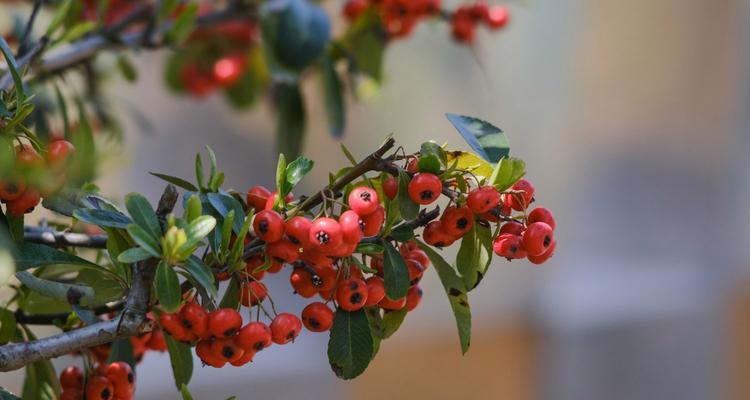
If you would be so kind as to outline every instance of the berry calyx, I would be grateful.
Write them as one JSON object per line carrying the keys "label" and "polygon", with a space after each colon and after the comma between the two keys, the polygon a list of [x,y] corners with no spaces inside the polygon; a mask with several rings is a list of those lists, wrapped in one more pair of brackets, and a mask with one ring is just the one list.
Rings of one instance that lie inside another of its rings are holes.
{"label": "berry calyx", "polygon": [[314,220],[310,229],[308,238],[312,246],[324,252],[333,250],[342,243],[343,237],[340,224],[336,220],[329,218],[324,217]]}
{"label": "berry calyx", "polygon": [[353,188],[348,197],[348,202],[350,209],[362,217],[370,214],[379,206],[379,199],[376,191],[371,188],[364,186]]}

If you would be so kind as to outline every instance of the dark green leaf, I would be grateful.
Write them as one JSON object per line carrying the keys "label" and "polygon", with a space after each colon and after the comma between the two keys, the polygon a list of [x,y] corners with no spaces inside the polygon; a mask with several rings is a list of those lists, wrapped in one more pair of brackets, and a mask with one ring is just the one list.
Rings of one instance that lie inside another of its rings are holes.
{"label": "dark green leaf", "polygon": [[372,255],[373,254],[382,254],[384,251],[384,247],[381,245],[373,243],[363,243],[358,245],[355,251],[357,253]]}
{"label": "dark green leaf", "polygon": [[321,60],[320,69],[324,92],[329,131],[334,138],[341,138],[344,132],[345,118],[346,112],[342,82],[336,70],[332,59],[328,55],[324,55]]}
{"label": "dark green leaf", "polygon": [[136,361],[134,355],[132,343],[130,338],[124,338],[115,341],[112,344],[109,356],[107,360],[107,364],[114,362],[120,361],[125,362],[131,366],[135,371],[136,365]]}
{"label": "dark green leaf", "polygon": [[105,270],[101,268],[94,269],[92,268],[87,268],[80,271],[78,275],[78,281],[91,287],[94,291],[94,297],[89,301],[81,301],[82,306],[95,306],[121,299],[124,295],[124,289],[120,282],[112,278],[111,272]]}
{"label": "dark green leaf", "polygon": [[229,283],[222,299],[219,305],[219,308],[231,308],[236,309],[239,303],[240,287],[238,280],[236,278],[232,278]]}
{"label": "dark green leaf", "polygon": [[169,41],[174,44],[181,44],[188,37],[195,27],[195,22],[198,12],[198,3],[189,3],[181,13],[167,33],[166,36]]}
{"label": "dark green leaf", "polygon": [[137,71],[130,61],[125,55],[122,54],[117,57],[117,65],[124,78],[129,82],[135,82],[138,76]]}
{"label": "dark green leaf", "polygon": [[125,196],[126,207],[135,224],[144,229],[152,238],[157,240],[162,237],[162,234],[159,222],[153,208],[146,198],[137,193],[131,193]]}
{"label": "dark green leaf", "polygon": [[77,318],[81,321],[86,325],[92,325],[98,322],[96,315],[93,311],[84,307],[77,305],[73,305],[72,308]]}
{"label": "dark green leaf", "polygon": [[181,292],[180,284],[177,275],[173,269],[173,268],[163,263],[159,263],[156,273],[155,279],[156,291],[157,297],[163,309],[168,312],[175,312],[178,308],[180,304]]}
{"label": "dark green leaf", "polygon": [[370,329],[370,325],[363,309],[353,312],[348,312],[342,309],[338,309],[335,314],[333,326],[331,330],[328,346],[328,356],[331,367],[338,377],[345,379],[351,379],[360,375],[369,365],[373,351],[373,339]]}
{"label": "dark green leaf", "polygon": [[408,268],[402,256],[394,246],[389,242],[384,242],[384,253],[383,266],[385,289],[387,297],[393,300],[397,300],[403,298],[408,292],[410,282]]}
{"label": "dark green leaf", "polygon": [[62,4],[58,5],[50,23],[47,28],[46,35],[49,37],[58,28],[62,25],[71,9],[71,5],[73,4],[74,0],[65,0]]}
{"label": "dark green leaf", "polygon": [[490,257],[489,250],[483,244],[478,233],[478,229],[488,229],[474,224],[471,230],[463,236],[462,242],[456,257],[456,265],[457,269],[463,278],[465,288],[469,290],[475,286],[480,277],[484,273]]}
{"label": "dark green leaf", "polygon": [[403,322],[408,311],[406,307],[396,311],[391,311],[385,310],[382,319],[382,338],[386,339],[392,336],[400,327]]}
{"label": "dark green leaf", "polygon": [[276,104],[278,111],[277,130],[277,147],[278,151],[284,154],[290,159],[297,158],[301,153],[302,148],[306,116],[304,104],[301,92],[297,84],[280,83],[276,85]]}
{"label": "dark green leaf", "polygon": [[402,242],[407,241],[415,237],[414,233],[414,229],[406,225],[402,224],[395,227],[391,232],[391,237],[398,241]]}
{"label": "dark green leaf", "polygon": [[140,247],[135,247],[126,250],[122,252],[117,256],[117,260],[122,263],[129,264],[145,260],[154,257],[151,253],[147,251]]}
{"label": "dark green leaf", "polygon": [[27,242],[23,242],[18,245],[17,254],[15,258],[16,266],[18,270],[24,270],[30,268],[48,265],[59,264],[81,265],[88,266],[95,266],[97,265],[81,258],[45,245]]}
{"label": "dark green leaf", "polygon": [[126,215],[118,212],[104,209],[78,209],[74,211],[73,216],[81,221],[100,226],[101,227],[105,227],[122,229],[126,229],[128,225],[133,224],[133,221]]}
{"label": "dark green leaf", "polygon": [[[16,322],[15,314],[9,310],[4,308],[0,308],[0,345],[4,345],[8,343],[13,337],[16,331],[17,325],[16,327],[17,320]],[[0,396],[0,400],[2,399]]]}
{"label": "dark green leaf", "polygon": [[408,193],[408,186],[411,180],[409,176],[404,172],[400,170],[399,176],[397,200],[399,205],[400,214],[403,219],[408,220],[412,220],[418,216],[420,205],[411,200]]}
{"label": "dark green leaf", "polygon": [[204,174],[202,160],[200,156],[200,154],[196,154],[195,168],[196,172],[196,177],[198,186],[201,190],[205,188],[204,183]]}
{"label": "dark green leaf", "polygon": [[213,297],[217,296],[217,290],[214,284],[214,276],[210,269],[197,257],[192,256],[187,259],[185,264],[183,267],[198,283],[202,285],[209,294]]}
{"label": "dark green leaf", "polygon": [[72,156],[68,170],[68,184],[71,186],[79,186],[84,183],[91,181],[95,178],[96,156],[96,145],[93,136],[93,132],[89,123],[89,118],[86,113],[83,103],[79,101],[77,104],[78,110],[78,122],[75,128],[70,130],[70,141],[75,146],[75,151]]}
{"label": "dark green leaf", "polygon": [[171,335],[165,333],[165,337],[168,349],[176,387],[180,388],[184,385],[189,384],[193,371],[193,361],[191,351],[189,345],[175,340]]}
{"label": "dark green leaf", "polygon": [[480,156],[492,164],[499,162],[501,158],[509,156],[509,145],[506,137],[502,130],[486,121],[477,118],[447,113],[446,115],[449,120],[459,132],[474,151]]}
{"label": "dark green leaf", "polygon": [[183,179],[176,177],[164,174],[152,172],[149,172],[150,174],[159,178],[167,182],[174,184],[174,185],[190,191],[198,191],[198,189],[191,183]]}
{"label": "dark green leaf", "polygon": [[462,353],[466,353],[469,349],[471,336],[471,314],[467,292],[462,278],[453,267],[449,264],[432,248],[421,241],[417,241],[419,246],[428,256],[438,274],[450,302],[456,322],[458,330]]}
{"label": "dark green leaf", "polygon": [[13,55],[13,53],[4,37],[0,36],[0,49],[6,61],[14,82],[16,94],[16,112],[19,112],[23,105],[26,99],[26,94],[23,85],[20,72],[18,69],[18,65]]}
{"label": "dark green leaf", "polygon": [[[245,220],[238,217],[245,214],[242,205],[233,197],[225,193],[208,193],[206,196],[211,206],[219,213],[222,218],[227,216],[229,212],[233,210],[236,216],[233,222],[233,230],[235,233],[239,233]],[[221,221],[215,221],[218,223]]]}
{"label": "dark green leaf", "polygon": [[134,224],[127,225],[127,230],[131,238],[142,248],[146,251],[150,253],[154,257],[160,257],[161,253],[160,246],[156,239],[151,236],[143,229],[139,226]]}
{"label": "dark green leaf", "polygon": [[340,43],[344,51],[346,56],[352,60],[354,69],[363,72],[379,83],[382,78],[382,69],[386,45],[388,36],[385,31],[379,12],[372,8],[356,20],[345,34]]}
{"label": "dark green leaf", "polygon": [[94,297],[94,290],[89,286],[77,284],[70,284],[53,281],[39,278],[27,271],[20,271],[15,274],[17,279],[27,287],[45,297],[73,304],[81,303],[82,304],[91,304]]}

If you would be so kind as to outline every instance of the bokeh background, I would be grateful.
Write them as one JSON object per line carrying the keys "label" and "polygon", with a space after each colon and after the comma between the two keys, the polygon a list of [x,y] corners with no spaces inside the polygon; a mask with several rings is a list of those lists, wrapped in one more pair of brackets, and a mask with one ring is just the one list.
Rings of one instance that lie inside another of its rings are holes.
{"label": "bokeh background", "polygon": [[[304,333],[294,345],[273,347],[244,368],[197,368],[190,386],[197,399],[222,399],[236,394],[240,399],[448,399],[750,399],[750,210],[749,113],[750,99],[750,2],[743,0],[536,0],[510,3],[513,23],[501,34],[482,33],[474,51],[451,43],[444,24],[423,24],[410,39],[395,43],[387,52],[385,86],[369,100],[349,103],[348,133],[343,141],[358,157],[370,152],[391,132],[408,149],[430,139],[466,148],[442,114],[448,111],[482,117],[502,127],[510,137],[512,153],[528,162],[528,177],[537,187],[537,200],[557,213],[559,246],[555,257],[544,266],[496,260],[480,288],[472,293],[473,337],[471,352],[462,358],[451,313],[437,277],[430,273],[424,280],[425,299],[396,335],[383,344],[379,355],[359,380],[340,382],[328,368],[325,350],[327,336]],[[100,181],[103,191],[118,199],[135,189],[155,199],[164,186],[148,174],[149,170],[189,177],[194,155],[207,143],[217,152],[229,186],[243,191],[253,184],[272,185],[275,164],[273,112],[268,104],[237,114],[218,98],[201,101],[173,97],[162,82],[163,53],[142,53],[135,58],[142,71],[136,85],[115,82],[108,89],[115,97],[138,108],[154,127],[148,132],[135,123],[127,124],[124,151],[107,159]],[[297,192],[309,192],[325,183],[328,172],[348,163],[327,133],[318,83],[314,79],[303,89],[311,107],[305,154],[316,161],[316,167]],[[176,399],[167,355],[149,353],[138,371],[138,399]],[[297,312],[304,304],[292,297],[285,277],[279,276],[269,285],[282,307]],[[1,386],[19,389],[20,374],[0,374]],[[55,360],[60,368],[72,360]]]}

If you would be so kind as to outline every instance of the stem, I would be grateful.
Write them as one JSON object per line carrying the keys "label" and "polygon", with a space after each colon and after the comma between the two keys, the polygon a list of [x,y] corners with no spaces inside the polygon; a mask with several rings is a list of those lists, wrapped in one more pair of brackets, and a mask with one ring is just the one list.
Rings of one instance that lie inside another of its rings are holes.
{"label": "stem", "polygon": [[[114,319],[102,322],[34,341],[4,345],[0,347],[0,371],[5,372],[21,368],[30,363],[41,360],[54,358],[83,349],[139,334],[148,329],[146,314],[150,309],[150,296],[155,273],[159,260],[153,258],[132,265],[132,283],[125,304],[124,311]],[[168,185],[159,202],[157,209],[157,216],[162,219],[171,212],[177,202],[177,192],[174,186]]]}
{"label": "stem", "polygon": [[26,25],[22,36],[20,42],[19,51],[18,49],[17,57],[23,56],[26,51],[33,27],[36,20],[37,15],[43,4],[43,0],[35,0],[32,11]]}
{"label": "stem", "polygon": [[26,226],[24,229],[24,240],[30,242],[43,244],[55,247],[77,247],[101,249],[106,249],[107,235],[89,235],[80,233],[62,232],[58,232],[47,228],[33,227]]}

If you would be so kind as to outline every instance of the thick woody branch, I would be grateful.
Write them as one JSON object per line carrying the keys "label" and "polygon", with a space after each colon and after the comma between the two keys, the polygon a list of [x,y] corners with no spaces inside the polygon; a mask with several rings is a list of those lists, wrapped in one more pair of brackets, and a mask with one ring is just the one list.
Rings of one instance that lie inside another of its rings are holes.
{"label": "thick woody branch", "polygon": [[[34,341],[10,344],[0,347],[0,371],[4,372],[21,368],[30,363],[41,360],[54,358],[89,347],[111,342],[118,339],[137,335],[147,328],[146,324],[147,320],[146,315],[150,308],[150,296],[156,268],[159,261],[155,259],[150,259],[133,265],[132,283],[125,304],[124,311],[114,319],[102,322]],[[157,209],[157,215],[163,219],[173,208],[177,200],[177,192],[173,185],[169,185],[162,196]]]}
{"label": "thick woody branch", "polygon": [[37,227],[24,227],[24,240],[30,242],[44,244],[53,247],[77,247],[102,249],[106,249],[107,235],[89,235],[80,233],[64,232],[60,232],[45,228]]}

